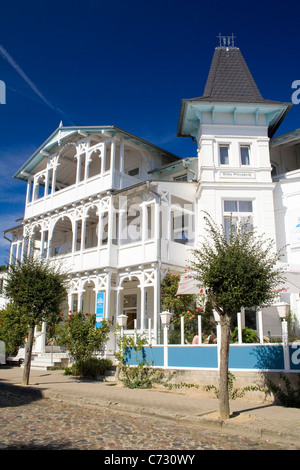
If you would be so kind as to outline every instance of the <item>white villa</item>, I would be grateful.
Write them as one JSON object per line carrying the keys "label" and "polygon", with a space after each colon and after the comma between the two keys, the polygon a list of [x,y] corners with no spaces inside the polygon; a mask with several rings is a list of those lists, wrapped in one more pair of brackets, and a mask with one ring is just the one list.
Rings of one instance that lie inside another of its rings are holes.
{"label": "white villa", "polygon": [[[115,126],[67,127],[60,125],[15,174],[16,178],[26,181],[27,189],[24,217],[22,223],[5,231],[5,236],[11,239],[11,262],[22,257],[32,243],[40,256],[59,261],[69,276],[68,310],[95,313],[116,323],[117,316],[124,312],[128,317],[127,331],[151,329],[153,340],[159,340],[160,284],[166,270],[183,273],[191,253],[204,229],[202,211],[208,212],[217,223],[223,223],[226,229],[231,213],[237,221],[249,216],[260,231],[276,241],[278,249],[287,244],[284,262],[300,266],[300,130],[277,137],[273,137],[292,104],[263,99],[239,49],[230,45],[215,49],[203,96],[182,101],[177,132],[178,137],[192,138],[195,143],[195,156],[191,158],[180,158]],[[268,311],[264,317],[264,334],[280,334],[280,321]],[[299,293],[291,293],[283,297],[290,302],[295,318],[300,321]],[[113,335],[109,347],[113,350],[115,346]],[[256,329],[256,317],[252,317]]]}

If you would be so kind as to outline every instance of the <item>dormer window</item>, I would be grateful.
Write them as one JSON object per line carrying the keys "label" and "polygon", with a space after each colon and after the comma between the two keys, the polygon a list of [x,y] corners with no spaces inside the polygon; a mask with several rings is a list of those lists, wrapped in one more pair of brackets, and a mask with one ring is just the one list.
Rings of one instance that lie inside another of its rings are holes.
{"label": "dormer window", "polygon": [[220,160],[220,164],[223,165],[228,165],[229,163],[229,146],[227,145],[221,145],[219,148]]}

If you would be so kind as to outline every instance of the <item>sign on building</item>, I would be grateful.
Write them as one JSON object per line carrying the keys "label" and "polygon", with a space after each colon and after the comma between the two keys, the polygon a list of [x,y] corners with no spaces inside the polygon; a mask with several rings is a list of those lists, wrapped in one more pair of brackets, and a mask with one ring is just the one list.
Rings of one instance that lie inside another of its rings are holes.
{"label": "sign on building", "polygon": [[102,326],[102,322],[104,317],[104,308],[105,296],[105,292],[98,292],[96,295],[96,328],[100,328]]}

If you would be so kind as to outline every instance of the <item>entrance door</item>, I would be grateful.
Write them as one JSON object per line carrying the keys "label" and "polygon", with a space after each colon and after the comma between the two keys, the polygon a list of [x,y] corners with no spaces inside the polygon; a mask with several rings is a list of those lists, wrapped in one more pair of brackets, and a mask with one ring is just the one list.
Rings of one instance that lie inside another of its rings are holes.
{"label": "entrance door", "polygon": [[128,316],[127,325],[127,329],[134,329],[134,321],[137,317],[137,294],[125,294],[123,297],[123,314],[127,315]]}

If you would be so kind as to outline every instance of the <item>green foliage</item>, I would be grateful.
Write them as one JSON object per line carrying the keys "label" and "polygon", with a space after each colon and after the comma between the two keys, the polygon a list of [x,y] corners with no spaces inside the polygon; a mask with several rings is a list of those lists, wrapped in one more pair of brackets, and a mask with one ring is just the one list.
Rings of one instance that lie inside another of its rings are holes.
{"label": "green foliage", "polygon": [[104,344],[108,340],[109,326],[109,321],[103,320],[101,328],[96,328],[96,314],[84,314],[82,311],[77,313],[71,314],[66,318],[63,319],[63,324],[57,327],[57,331],[58,337],[57,342],[59,345],[67,347],[68,351],[75,361],[77,361],[91,357],[96,351],[100,351]]}
{"label": "green foliage", "polygon": [[209,216],[205,215],[205,220],[209,237],[205,238],[199,249],[192,250],[196,261],[191,263],[191,268],[197,273],[197,278],[206,288],[207,295],[220,315],[227,315],[231,317],[239,312],[242,307],[263,307],[269,305],[273,302],[275,294],[274,290],[281,279],[280,271],[274,268],[280,256],[274,252],[274,241],[265,239],[255,233],[249,224],[241,224],[236,227],[232,224],[228,239],[222,226],[218,227]]}
{"label": "green foliage", "polygon": [[173,325],[169,332],[169,344],[179,344],[181,340],[181,317],[184,316],[184,332],[185,340],[189,343],[191,343],[194,336],[198,334],[198,315],[202,314],[202,331],[208,333],[210,331],[212,324],[210,320],[212,311],[207,303],[204,307],[204,292],[200,292],[198,296],[190,294],[181,295],[177,295],[179,279],[181,275],[168,272],[163,279],[161,286],[161,298],[162,310],[166,310],[172,312],[171,326]]}
{"label": "green foliage", "polygon": [[66,287],[66,276],[54,265],[50,265],[47,260],[36,258],[32,255],[23,259],[22,263],[16,261],[15,265],[9,265],[7,281],[5,289],[7,295],[16,306],[31,329],[43,321],[51,323],[59,316],[59,312],[60,306],[67,294]]}
{"label": "green foliage", "polygon": [[[146,338],[142,335],[136,334],[136,341],[133,337],[125,335],[119,337],[118,346],[115,356],[118,362],[118,377],[125,387],[133,389],[134,388],[152,388],[154,383],[160,383],[163,379],[163,371],[151,367],[151,363],[147,362],[145,356],[144,347],[147,343]],[[132,354],[137,365],[135,366],[128,364],[128,354]]]}
{"label": "green foliage", "polygon": [[275,396],[281,405],[288,407],[300,408],[300,375],[298,375],[298,385],[294,389],[288,377],[284,374],[280,372],[280,377],[283,383],[279,383],[277,386],[272,380],[268,380],[267,384],[271,392],[273,392]]}
{"label": "green foliage", "polygon": [[82,377],[90,377],[95,379],[99,376],[104,375],[106,370],[108,370],[112,365],[112,361],[108,359],[97,358],[93,357],[90,357],[86,359],[81,359],[76,362],[70,367],[66,368],[65,375],[70,375]]}
{"label": "green foliage", "polygon": [[[257,343],[259,340],[256,331],[252,329],[245,327],[243,327],[242,330],[242,342],[245,343]],[[238,327],[236,327],[233,331],[231,335],[231,341],[234,343],[238,341]]]}
{"label": "green foliage", "polygon": [[195,305],[196,301],[196,296],[188,294],[181,296],[177,295],[178,285],[180,278],[180,274],[176,274],[168,272],[164,277],[161,286],[161,304],[162,310],[166,310],[173,313],[174,317],[178,318],[182,313],[188,310],[192,310]]}
{"label": "green foliage", "polygon": [[[238,398],[242,398],[248,390],[249,391],[262,391],[266,393],[268,391],[266,390],[256,386],[248,386],[241,388],[234,388],[234,382],[236,378],[235,377],[229,370],[228,373],[228,383],[229,399],[234,400]],[[212,385],[207,385],[206,387],[206,391],[214,390],[216,398],[219,398],[219,390],[216,386]]]}
{"label": "green foliage", "polygon": [[10,303],[6,308],[0,311],[0,339],[4,341],[6,350],[6,356],[13,356],[17,355],[19,348],[25,343],[25,339],[28,333],[28,325],[24,319],[24,318],[19,310],[15,305]]}

